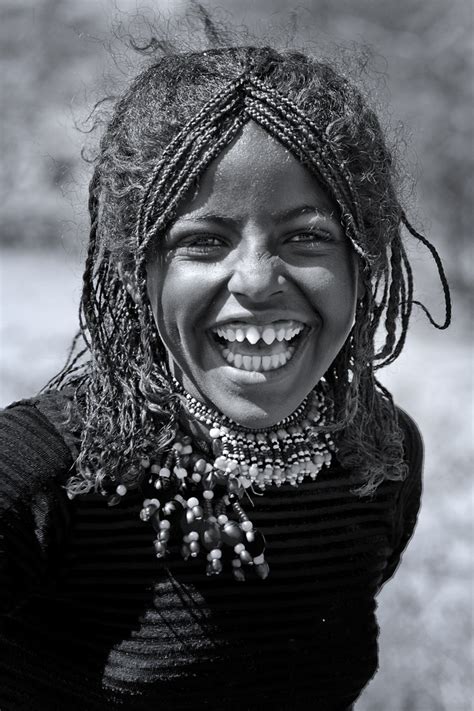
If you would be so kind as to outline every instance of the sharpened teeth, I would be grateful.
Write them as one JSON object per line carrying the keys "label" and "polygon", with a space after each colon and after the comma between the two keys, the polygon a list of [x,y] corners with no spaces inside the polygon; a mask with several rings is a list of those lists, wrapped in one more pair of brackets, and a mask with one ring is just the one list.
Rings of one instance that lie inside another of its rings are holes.
{"label": "sharpened teeth", "polygon": [[286,365],[293,356],[297,346],[291,341],[304,330],[305,326],[302,322],[290,320],[280,320],[269,324],[259,325],[240,322],[229,323],[211,330],[220,337],[217,345],[224,359],[235,368],[248,371],[259,372],[264,372],[278,369]]}
{"label": "sharpened teeth", "polygon": [[267,345],[271,345],[275,339],[275,332],[273,328],[271,327],[267,327],[263,330],[262,334],[262,338]]}
{"label": "sharpened teeth", "polygon": [[255,326],[251,326],[251,327],[247,329],[246,337],[249,342],[253,345],[257,343],[260,338],[260,334],[258,330]]}
{"label": "sharpened teeth", "polygon": [[223,327],[217,327],[213,329],[216,334],[230,343],[237,342],[241,343],[246,340],[252,345],[257,344],[261,339],[266,345],[270,345],[275,342],[290,341],[304,329],[304,323],[295,321],[281,321],[273,324],[259,326],[242,323],[236,324],[230,324]]}

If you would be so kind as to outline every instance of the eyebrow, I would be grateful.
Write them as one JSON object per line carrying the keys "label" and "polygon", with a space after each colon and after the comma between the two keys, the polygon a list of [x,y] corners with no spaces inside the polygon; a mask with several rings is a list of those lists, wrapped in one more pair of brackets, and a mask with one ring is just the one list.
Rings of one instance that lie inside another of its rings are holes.
{"label": "eyebrow", "polygon": [[[277,220],[282,221],[289,221],[298,217],[309,214],[318,217],[322,217],[330,219],[336,219],[334,212],[322,207],[318,207],[310,205],[304,205],[281,211],[277,213],[272,213],[272,217]],[[211,221],[232,227],[236,227],[237,221],[232,218],[212,213],[205,213],[194,217],[190,216],[179,217],[177,221],[182,222],[204,222]]]}

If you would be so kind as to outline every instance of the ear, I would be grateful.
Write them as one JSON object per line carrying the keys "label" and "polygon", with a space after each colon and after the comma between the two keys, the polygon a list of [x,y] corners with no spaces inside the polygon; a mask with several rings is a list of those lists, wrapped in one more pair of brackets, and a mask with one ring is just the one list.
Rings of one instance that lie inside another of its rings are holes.
{"label": "ear", "polygon": [[141,303],[141,299],[139,291],[137,286],[130,271],[125,268],[123,262],[119,261],[117,264],[117,271],[121,280],[125,287],[125,288],[132,298],[136,304]]}

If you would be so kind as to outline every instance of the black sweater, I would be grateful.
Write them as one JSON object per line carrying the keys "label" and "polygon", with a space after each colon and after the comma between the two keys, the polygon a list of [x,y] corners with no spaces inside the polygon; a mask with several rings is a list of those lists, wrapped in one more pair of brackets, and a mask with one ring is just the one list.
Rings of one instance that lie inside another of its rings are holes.
{"label": "black sweater", "polygon": [[371,499],[352,494],[354,479],[335,462],[314,482],[268,490],[256,500],[250,517],[266,537],[270,575],[265,581],[249,579],[240,584],[227,574],[207,579],[201,561],[158,561],[153,553],[151,528],[139,520],[141,496],[129,493],[118,507],[108,508],[103,497],[93,494],[68,500],[62,487],[73,465],[71,451],[39,401],[19,403],[0,414],[1,477],[0,482],[0,592],[2,606],[0,652],[0,710],[29,709],[34,711],[192,709],[342,710],[352,705],[377,669],[377,633],[375,594],[393,573],[413,530],[419,506],[421,486],[422,446],[417,427],[401,412],[409,474],[405,482],[384,482]]}

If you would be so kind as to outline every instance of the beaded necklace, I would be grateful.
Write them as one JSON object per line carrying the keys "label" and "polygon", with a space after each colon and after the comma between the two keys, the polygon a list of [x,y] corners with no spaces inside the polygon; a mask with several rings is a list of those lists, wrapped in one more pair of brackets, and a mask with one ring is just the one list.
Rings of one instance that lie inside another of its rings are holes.
{"label": "beaded necklace", "polygon": [[[263,580],[269,575],[269,566],[265,559],[265,540],[263,534],[255,528],[245,512],[241,503],[245,496],[251,501],[250,494],[260,494],[269,486],[281,486],[284,482],[296,486],[306,478],[315,479],[323,466],[329,466],[334,446],[331,436],[317,430],[330,419],[330,409],[323,394],[313,391],[294,413],[272,427],[255,430],[246,429],[196,400],[175,383],[190,422],[197,421],[208,434],[207,441],[198,441],[199,452],[192,437],[178,430],[173,442],[153,462],[148,456],[141,460],[142,473],[141,487],[145,496],[139,517],[152,525],[155,531],[154,549],[157,558],[162,559],[168,555],[178,532],[181,537],[181,554],[184,559],[206,557],[206,574],[211,575],[221,574],[226,559],[230,558],[234,578],[239,581],[245,580],[245,571],[251,569]],[[116,488],[115,499],[121,498],[128,490],[122,483]]]}

